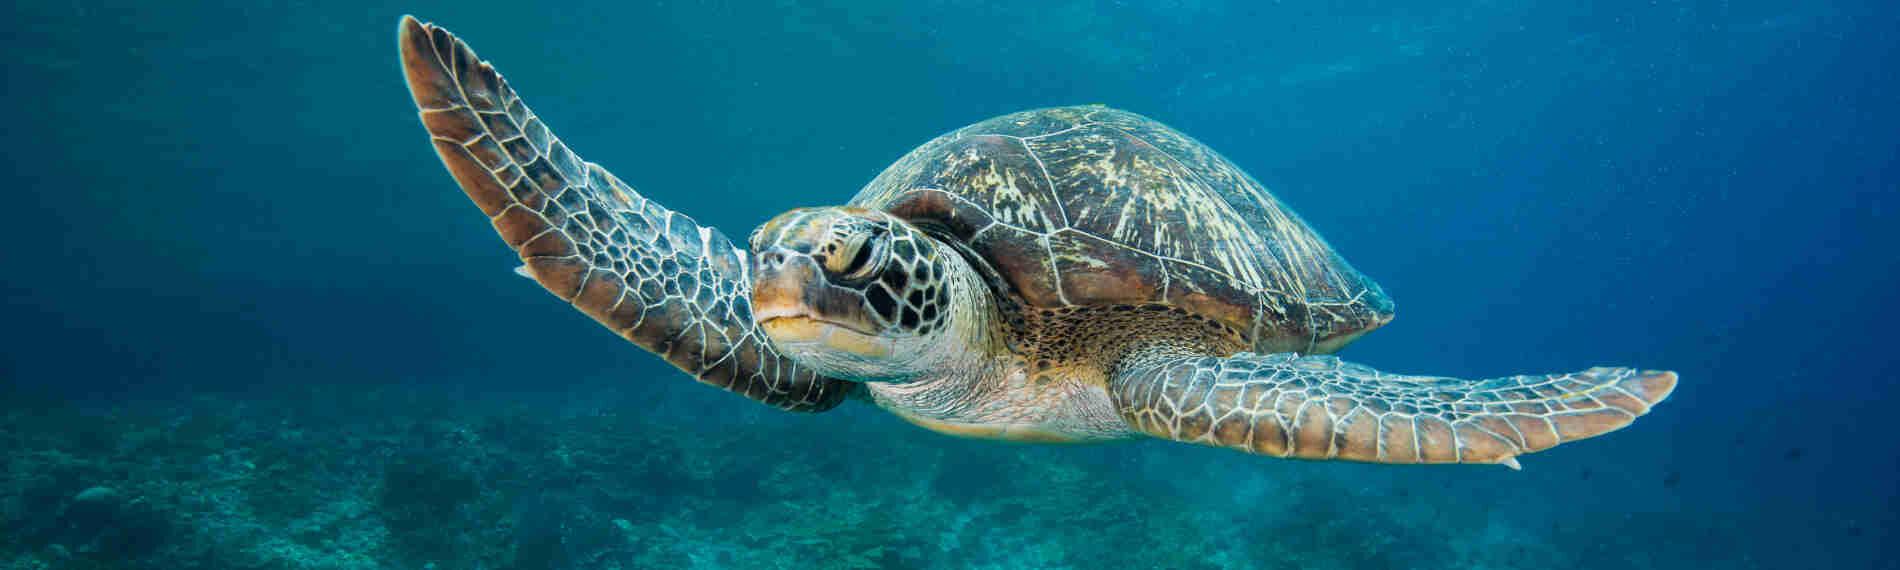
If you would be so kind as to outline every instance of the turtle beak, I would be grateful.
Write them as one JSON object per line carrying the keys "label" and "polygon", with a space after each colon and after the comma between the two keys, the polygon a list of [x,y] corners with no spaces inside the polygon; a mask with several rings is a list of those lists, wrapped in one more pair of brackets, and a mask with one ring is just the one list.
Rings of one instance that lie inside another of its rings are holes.
{"label": "turtle beak", "polygon": [[754,318],[776,339],[786,341],[807,340],[801,332],[816,334],[826,325],[843,328],[867,336],[878,336],[877,328],[870,319],[862,295],[856,291],[834,285],[824,278],[816,261],[808,255],[783,247],[775,246],[756,256],[752,266],[753,278],[751,297]]}
{"label": "turtle beak", "polygon": [[752,269],[753,279],[751,294],[752,309],[756,320],[761,323],[767,323],[775,319],[810,316],[804,300],[807,285],[818,282],[818,269],[815,263],[809,256],[780,247],[774,247],[755,256]]}
{"label": "turtle beak", "polygon": [[781,347],[822,347],[826,350],[852,354],[862,358],[882,359],[891,356],[892,348],[889,338],[877,332],[870,319],[862,296],[854,291],[833,285],[821,277],[817,264],[810,256],[775,247],[756,257],[751,298],[755,320],[770,339]]}

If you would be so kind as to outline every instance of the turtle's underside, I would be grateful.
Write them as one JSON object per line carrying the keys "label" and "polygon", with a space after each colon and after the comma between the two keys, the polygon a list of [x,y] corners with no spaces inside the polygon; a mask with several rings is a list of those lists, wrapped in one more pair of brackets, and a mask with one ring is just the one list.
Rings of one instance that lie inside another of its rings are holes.
{"label": "turtle's underside", "polygon": [[901,158],[844,206],[795,209],[760,226],[743,250],[718,231],[665,208],[564,147],[488,64],[441,28],[405,17],[399,33],[403,67],[426,128],[450,173],[522,259],[524,273],[605,326],[708,384],[792,411],[825,411],[854,395],[935,431],[967,436],[1036,441],[1094,441],[1149,435],[1276,456],[1402,463],[1501,463],[1516,467],[1515,456],[1622,428],[1671,393],[1674,373],[1616,368],[1478,380],[1390,374],[1325,355],[1390,320],[1394,306],[1378,286],[1346,263],[1316,233],[1244,172],[1193,139],[1142,116],[1099,106],[1040,109],[990,119],[939,137]]}

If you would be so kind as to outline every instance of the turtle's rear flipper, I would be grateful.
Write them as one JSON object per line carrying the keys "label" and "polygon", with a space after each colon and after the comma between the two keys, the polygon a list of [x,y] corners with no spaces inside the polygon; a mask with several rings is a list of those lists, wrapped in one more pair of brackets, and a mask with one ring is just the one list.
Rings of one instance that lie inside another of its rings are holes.
{"label": "turtle's rear flipper", "polygon": [[554,136],[522,102],[498,73],[446,30],[404,16],[399,31],[401,63],[422,120],[448,170],[508,244],[518,252],[528,275],[559,297],[626,338],[703,381],[781,408],[808,411],[826,410],[840,402],[850,384],[818,376],[778,355],[751,319],[746,255],[719,232],[648,200],[598,165],[583,161]]}
{"label": "turtle's rear flipper", "polygon": [[1495,463],[1516,467],[1515,456],[1623,428],[1672,393],[1677,378],[1673,372],[1637,371],[1626,368],[1596,368],[1572,374],[1516,376],[1479,380],[1389,374],[1327,356],[1263,355],[1244,353],[1227,358],[1160,354],[1138,356],[1111,382],[1110,393],[1122,417],[1134,428],[1154,436],[1283,457],[1398,463]]}

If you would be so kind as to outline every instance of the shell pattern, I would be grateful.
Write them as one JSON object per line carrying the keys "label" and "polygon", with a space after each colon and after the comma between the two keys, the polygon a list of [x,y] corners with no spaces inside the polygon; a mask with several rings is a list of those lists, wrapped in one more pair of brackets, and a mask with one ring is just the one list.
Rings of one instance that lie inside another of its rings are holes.
{"label": "shell pattern", "polygon": [[1233,329],[1256,352],[1328,352],[1391,319],[1394,305],[1379,287],[1340,258],[1324,240],[1252,178],[1206,146],[1162,124],[1135,114],[1098,105],[1025,111],[983,121],[936,138],[900,159],[865,187],[851,204],[889,211],[927,228],[936,228],[994,269],[1012,297],[1031,308],[1158,304],[1179,308]]}

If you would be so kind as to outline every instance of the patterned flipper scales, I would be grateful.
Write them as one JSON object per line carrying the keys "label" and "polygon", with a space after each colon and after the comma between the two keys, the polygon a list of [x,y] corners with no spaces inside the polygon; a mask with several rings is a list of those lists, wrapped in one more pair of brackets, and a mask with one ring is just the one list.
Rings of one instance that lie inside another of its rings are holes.
{"label": "patterned flipper scales", "polygon": [[489,64],[478,59],[466,44],[443,29],[404,16],[399,33],[402,66],[422,120],[448,170],[508,244],[518,252],[527,273],[549,291],[612,330],[704,382],[786,410],[822,411],[841,402],[850,384],[819,376],[777,354],[751,317],[747,253],[735,247],[723,234],[648,200],[598,165],[584,161],[558,141]]}
{"label": "patterned flipper scales", "polygon": [[1397,463],[1495,463],[1517,468],[1515,456],[1610,432],[1628,425],[1670,394],[1678,377],[1672,372],[1600,367],[1572,374],[1513,376],[1480,380],[1390,374],[1328,356],[1241,353],[1228,358],[1162,354],[1134,358],[1111,383],[1110,392],[1122,417],[1138,430],[1159,437],[1282,457]]}

